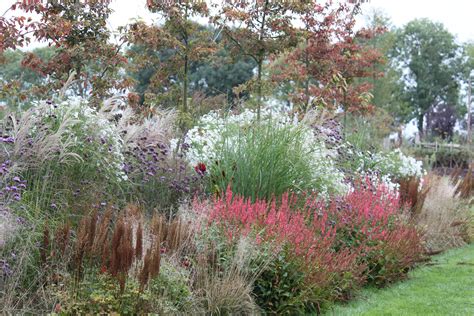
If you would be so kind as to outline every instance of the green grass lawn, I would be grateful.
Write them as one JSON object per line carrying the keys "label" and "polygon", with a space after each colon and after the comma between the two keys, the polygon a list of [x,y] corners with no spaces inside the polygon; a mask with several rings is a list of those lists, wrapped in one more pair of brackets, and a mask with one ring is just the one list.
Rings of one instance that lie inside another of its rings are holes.
{"label": "green grass lawn", "polygon": [[360,293],[358,298],[345,305],[336,306],[325,315],[422,315],[474,315],[474,244],[462,248],[451,250],[443,254],[433,257],[431,262],[412,271],[409,275],[409,279],[398,283],[384,289],[365,289]]}

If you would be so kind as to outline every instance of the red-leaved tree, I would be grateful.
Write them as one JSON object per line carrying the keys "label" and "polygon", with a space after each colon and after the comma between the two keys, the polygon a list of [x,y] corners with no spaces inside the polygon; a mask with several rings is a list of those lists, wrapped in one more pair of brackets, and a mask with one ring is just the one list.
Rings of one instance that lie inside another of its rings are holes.
{"label": "red-leaved tree", "polygon": [[274,81],[287,83],[289,98],[300,110],[305,111],[314,106],[320,104],[334,108],[341,107],[346,111],[353,111],[370,110],[370,94],[371,86],[366,83],[359,83],[356,79],[375,76],[373,65],[383,61],[380,53],[364,44],[364,40],[383,30],[373,30],[363,29],[357,32],[354,31],[355,18],[360,9],[360,3],[341,2],[334,6],[331,2],[327,2],[323,5],[313,3],[313,10],[308,10],[301,16],[303,25],[300,31],[300,42],[297,48],[275,61],[271,76]]}
{"label": "red-leaved tree", "polygon": [[74,79],[70,87],[75,90],[77,94],[84,96],[91,96],[93,100],[98,100],[130,85],[129,79],[117,75],[126,62],[120,51],[121,44],[113,44],[109,42],[110,34],[106,22],[111,12],[109,0],[100,0],[78,1],[73,0],[53,1],[32,0],[30,1],[19,1],[13,4],[9,9],[0,19],[0,57],[7,50],[26,46],[33,41],[46,43],[55,47],[54,56],[47,61],[43,60],[37,55],[31,52],[25,54],[22,67],[28,68],[42,75],[45,79],[42,85],[31,89],[37,96],[44,97],[59,89],[70,79]]}

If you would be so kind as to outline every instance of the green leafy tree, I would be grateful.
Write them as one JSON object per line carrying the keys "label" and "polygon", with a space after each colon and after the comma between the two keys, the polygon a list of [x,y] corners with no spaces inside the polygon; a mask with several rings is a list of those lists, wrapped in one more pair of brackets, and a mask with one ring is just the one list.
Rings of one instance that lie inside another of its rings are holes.
{"label": "green leafy tree", "polygon": [[[405,27],[397,31],[397,38],[395,47],[392,55],[395,63],[404,74],[402,79],[403,87],[402,97],[411,105],[411,113],[410,118],[416,118],[419,132],[421,137],[425,136],[424,121],[430,110],[442,104],[457,105],[459,86],[458,82],[459,58],[459,48],[455,41],[454,36],[440,23],[436,23],[426,19],[420,19],[409,22]],[[431,121],[428,116],[427,121]]]}
{"label": "green leafy tree", "polygon": [[228,103],[232,102],[236,96],[234,88],[251,80],[254,74],[253,70],[255,69],[256,65],[252,59],[244,56],[232,56],[228,48],[224,46],[218,51],[212,59],[199,63],[193,71],[191,75],[192,87],[193,91],[201,91],[207,96],[212,96],[225,95]]}
{"label": "green leafy tree", "polygon": [[368,27],[373,30],[382,29],[384,32],[375,32],[374,36],[363,41],[363,45],[368,46],[378,51],[383,57],[381,62],[372,64],[372,76],[363,80],[369,82],[372,86],[371,92],[372,94],[372,104],[378,109],[385,112],[393,117],[395,124],[406,123],[410,118],[410,108],[406,101],[401,97],[403,89],[403,85],[398,81],[402,76],[402,71],[395,66],[392,61],[393,57],[391,54],[395,46],[396,40],[396,30],[392,25],[389,18],[379,11],[373,10],[368,17]]}

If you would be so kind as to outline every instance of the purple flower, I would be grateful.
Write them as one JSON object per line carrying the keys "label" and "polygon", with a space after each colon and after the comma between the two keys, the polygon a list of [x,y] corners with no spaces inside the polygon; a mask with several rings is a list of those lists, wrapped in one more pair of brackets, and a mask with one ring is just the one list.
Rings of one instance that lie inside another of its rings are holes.
{"label": "purple flower", "polygon": [[13,197],[14,200],[18,201],[22,198],[21,197],[19,193],[15,193]]}
{"label": "purple flower", "polygon": [[13,179],[13,181],[20,183],[21,181],[19,177],[17,176],[16,175]]}
{"label": "purple flower", "polygon": [[50,206],[51,208],[56,209],[57,209],[57,205],[54,203],[53,202]]}
{"label": "purple flower", "polygon": [[12,271],[8,263],[4,260],[0,260],[0,267],[2,271],[5,276],[8,276],[12,274]]}
{"label": "purple flower", "polygon": [[26,220],[22,217],[18,217],[16,221],[17,221],[18,224],[24,225],[26,224]]}

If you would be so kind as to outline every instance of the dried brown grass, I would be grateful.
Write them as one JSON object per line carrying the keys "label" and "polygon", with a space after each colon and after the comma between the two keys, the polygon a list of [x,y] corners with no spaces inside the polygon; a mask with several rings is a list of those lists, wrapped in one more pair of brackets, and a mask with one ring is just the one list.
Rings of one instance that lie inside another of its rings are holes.
{"label": "dried brown grass", "polygon": [[[77,123],[70,110],[63,115],[58,127],[54,131],[46,126],[43,126],[41,120],[50,110],[49,105],[45,104],[41,104],[21,114],[17,119],[13,114],[4,121],[5,126],[11,126],[12,130],[12,135],[15,140],[12,152],[18,167],[28,168],[32,168],[40,166],[46,162],[57,157],[60,163],[65,163],[81,161],[81,157],[72,150],[75,145],[75,141],[73,135],[69,135],[68,131],[70,127]],[[30,133],[35,130],[34,134]]]}
{"label": "dried brown grass", "polygon": [[467,228],[469,221],[469,217],[468,208],[458,192],[457,186],[453,185],[449,177],[442,177],[431,175],[429,180],[430,184],[430,189],[427,194],[420,212],[415,218],[417,225],[423,232],[424,245],[427,253],[437,253],[454,247],[458,247],[464,245],[467,239]]}
{"label": "dried brown grass", "polygon": [[[151,230],[144,228],[144,224],[140,209],[136,206],[130,204],[117,218],[113,219],[113,212],[111,207],[101,214],[94,210],[90,215],[83,217],[79,225],[75,239],[71,239],[71,230],[69,222],[57,229],[53,238],[48,226],[44,227],[42,242],[40,248],[41,260],[44,271],[50,267],[56,267],[56,262],[67,262],[66,266],[72,267],[76,282],[80,281],[88,271],[95,268],[116,278],[120,285],[121,290],[123,291],[128,278],[135,278],[140,281],[142,291],[146,286],[148,281],[159,274],[161,257],[161,237],[151,235]],[[148,238],[143,237],[148,233]]]}
{"label": "dried brown grass", "polygon": [[152,115],[142,118],[136,113],[132,107],[123,105],[117,98],[111,98],[105,101],[98,114],[109,120],[115,120],[118,128],[123,138],[125,146],[134,147],[139,145],[143,147],[154,146],[158,144],[166,144],[169,140],[173,138],[176,131],[175,124],[177,116],[176,111],[172,110],[154,109]]}
{"label": "dried brown grass", "polygon": [[197,304],[200,308],[203,314],[214,315],[230,314],[247,315],[254,315],[259,314],[259,309],[252,296],[253,285],[260,272],[264,270],[264,265],[253,271],[249,270],[249,258],[252,258],[252,251],[251,246],[245,239],[241,239],[236,253],[231,257],[228,265],[224,269],[216,260],[217,256],[215,247],[211,247],[203,250],[200,254],[196,256],[196,264],[193,277],[193,290],[196,296]]}
{"label": "dried brown grass", "polygon": [[152,218],[150,227],[151,233],[162,241],[163,248],[168,255],[177,254],[181,254],[192,247],[191,242],[192,236],[193,238],[194,229],[190,221],[187,221],[180,216],[170,219],[163,215],[156,213]]}

